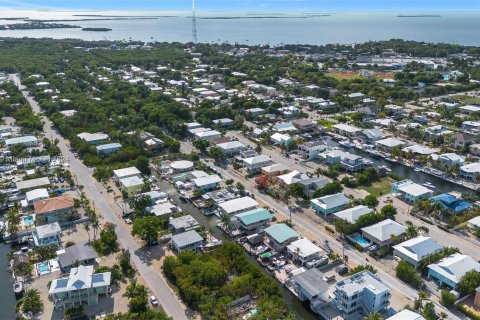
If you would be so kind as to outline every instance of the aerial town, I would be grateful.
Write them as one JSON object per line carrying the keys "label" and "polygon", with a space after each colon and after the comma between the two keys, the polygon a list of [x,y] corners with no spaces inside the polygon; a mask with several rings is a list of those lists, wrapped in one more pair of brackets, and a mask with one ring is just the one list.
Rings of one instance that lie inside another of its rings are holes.
{"label": "aerial town", "polygon": [[261,47],[257,46],[118,42],[99,41],[86,44],[75,40],[25,40],[3,39],[0,49],[1,222],[7,268],[2,275],[12,279],[12,285],[1,292],[15,292],[17,318],[40,319],[381,319],[399,320],[480,318],[480,52],[477,48],[409,42],[398,40],[351,45]]}

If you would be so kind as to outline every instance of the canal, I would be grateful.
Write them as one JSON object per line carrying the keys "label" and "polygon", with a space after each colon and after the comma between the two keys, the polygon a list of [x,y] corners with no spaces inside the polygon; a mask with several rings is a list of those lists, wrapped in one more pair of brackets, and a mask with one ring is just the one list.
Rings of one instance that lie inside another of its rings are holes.
{"label": "canal", "polygon": [[8,267],[7,256],[10,251],[10,245],[0,242],[0,294],[2,298],[0,300],[0,308],[1,312],[0,319],[15,319],[16,314],[15,312],[16,300],[14,294],[12,284],[13,286],[12,277],[8,271]]}
{"label": "canal", "polygon": [[453,191],[471,193],[475,193],[475,191],[466,187],[451,182],[423,172],[417,171],[410,167],[405,166],[401,164],[387,161],[380,157],[374,157],[363,151],[352,147],[348,148],[340,145],[330,138],[326,140],[328,146],[333,147],[337,147],[341,150],[366,158],[372,161],[375,167],[381,166],[385,166],[392,170],[395,174],[411,180],[419,184],[423,184],[430,181],[436,188],[434,191],[438,191],[446,193]]}
{"label": "canal", "polygon": [[[196,207],[190,202],[183,201],[180,197],[176,189],[167,180],[160,180],[157,184],[159,187],[161,192],[167,193],[174,202],[181,207],[183,211],[191,215],[215,237],[223,241],[231,241],[229,237],[215,225],[218,223],[218,218],[214,216],[207,217]],[[318,319],[321,317],[316,315],[310,310],[308,305],[303,305],[297,297],[293,295],[290,291],[283,286],[281,286],[284,297],[290,311],[294,313],[296,320],[311,320]],[[265,273],[267,271],[252,257],[245,253],[251,261],[258,265]]]}

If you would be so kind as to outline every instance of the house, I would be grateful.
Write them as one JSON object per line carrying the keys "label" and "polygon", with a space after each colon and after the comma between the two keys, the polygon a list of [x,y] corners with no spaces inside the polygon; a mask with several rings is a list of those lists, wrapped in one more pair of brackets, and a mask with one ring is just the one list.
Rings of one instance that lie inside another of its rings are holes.
{"label": "house", "polygon": [[253,117],[257,117],[265,113],[265,110],[261,108],[250,108],[252,109],[245,110],[245,112],[247,115],[251,115]]}
{"label": "house", "polygon": [[165,216],[169,216],[173,214],[175,212],[182,212],[182,209],[169,201],[164,201],[166,202],[161,202],[157,204],[155,204],[151,206],[146,207],[145,210],[149,213],[156,216],[157,217]]}
{"label": "house", "polygon": [[[372,103],[372,99],[364,99],[362,102],[368,106],[358,108],[357,111],[357,112],[362,114],[363,116],[363,121],[367,121],[376,118],[379,111],[377,107],[371,105],[367,105]],[[375,101],[374,99],[373,102]]]}
{"label": "house", "polygon": [[477,287],[475,291],[474,306],[474,307],[479,308],[480,306],[480,287]]}
{"label": "house", "polygon": [[335,194],[329,195],[314,199],[310,200],[312,208],[316,213],[323,214],[325,218],[328,215],[341,210],[345,208],[351,201],[350,199],[346,197],[343,193],[339,193]]}
{"label": "house", "polygon": [[297,128],[290,122],[284,122],[272,126],[272,129],[277,132],[280,133],[292,132],[296,132],[297,130]]}
{"label": "house", "polygon": [[442,125],[434,125],[436,126],[429,127],[425,129],[425,132],[431,136],[436,136],[434,137],[450,134],[453,132],[448,129],[448,128]]}
{"label": "house", "polygon": [[337,149],[332,149],[322,153],[318,156],[326,163],[330,165],[341,164],[344,170],[350,172],[356,172],[361,171],[368,167],[372,165],[371,161],[367,159],[357,155]]}
{"label": "house", "polygon": [[220,182],[223,180],[217,175],[209,175],[203,177],[197,178],[192,180],[193,185],[199,190],[201,190],[204,192],[208,192],[219,188],[220,186]]}
{"label": "house", "polygon": [[219,138],[222,136],[220,132],[215,130],[211,130],[207,131],[199,132],[195,133],[195,138],[201,140],[206,140],[208,141]]}
{"label": "house", "polygon": [[388,152],[391,152],[393,148],[401,148],[406,143],[398,139],[392,138],[387,138],[385,139],[376,141],[375,144],[377,147],[383,149]]}
{"label": "house", "polygon": [[289,171],[289,167],[285,165],[281,164],[274,164],[272,165],[271,165],[264,167],[261,168],[262,172],[262,174],[270,176],[276,176],[287,173]]}
{"label": "house", "polygon": [[57,250],[58,260],[62,272],[70,272],[71,268],[78,264],[83,265],[87,265],[91,264],[95,262],[98,256],[91,246],[86,243],[78,243],[58,251]]}
{"label": "house", "polygon": [[34,166],[49,166],[51,163],[51,157],[47,155],[48,156],[39,156],[23,158],[20,158],[16,161],[17,169],[22,169]]}
{"label": "house", "polygon": [[164,141],[156,137],[152,137],[143,141],[144,144],[146,148],[147,149],[153,152],[162,149],[165,145]]}
{"label": "house", "polygon": [[364,129],[361,134],[361,139],[366,143],[373,143],[384,138],[385,135],[384,134],[382,130],[377,128],[373,128],[371,129]]}
{"label": "house", "polygon": [[329,179],[325,178],[316,177],[313,177],[306,179],[296,182],[302,186],[304,195],[309,198],[313,197],[314,192],[317,190],[324,188],[327,184],[331,182]]}
{"label": "house", "polygon": [[476,121],[465,121],[463,122],[462,123],[462,129],[465,130],[469,131],[476,132],[480,131],[480,122]]}
{"label": "house", "polygon": [[242,143],[238,141],[232,141],[228,142],[217,144],[217,147],[221,149],[224,153],[225,155],[230,156],[238,154],[241,151],[245,149],[245,145]]}
{"label": "house", "polygon": [[293,126],[295,126],[299,131],[304,132],[308,132],[312,131],[316,128],[316,124],[313,122],[309,120],[302,118],[300,119],[296,119],[292,121]]}
{"label": "house", "polygon": [[274,145],[288,147],[292,142],[292,138],[287,134],[282,134],[277,132],[270,136],[271,141]]}
{"label": "house", "polygon": [[157,203],[157,201],[164,199],[165,199],[169,196],[165,193],[154,190],[147,192],[138,194],[136,197],[149,197],[152,205],[156,203]]}
{"label": "house", "polygon": [[300,114],[301,110],[298,108],[294,106],[285,106],[287,107],[282,107],[277,109],[279,113],[281,113],[283,117],[287,118],[291,118],[296,117]]}
{"label": "house", "polygon": [[474,105],[467,105],[459,107],[460,111],[461,111],[466,114],[471,114],[480,112],[480,106]]}
{"label": "house", "polygon": [[352,224],[355,224],[358,219],[359,218],[364,215],[372,212],[374,210],[364,205],[359,205],[357,206],[333,213],[336,219],[341,219],[346,221]]}
{"label": "house", "polygon": [[245,197],[238,198],[223,202],[218,205],[222,213],[226,213],[227,214],[232,215],[252,210],[258,207],[258,202],[251,198],[247,196]]}
{"label": "house", "polygon": [[478,216],[473,218],[469,220],[468,221],[468,227],[473,230],[477,230],[475,229],[480,228],[480,216]]}
{"label": "house", "polygon": [[420,200],[427,199],[431,197],[433,193],[433,191],[421,185],[414,183],[412,180],[406,179],[392,183],[392,187],[391,189],[393,194],[405,201],[410,203],[414,203]]}
{"label": "house", "polygon": [[299,238],[299,234],[294,230],[285,224],[279,223],[280,224],[275,224],[265,229],[265,233],[274,250],[278,252],[284,251],[287,246]]}
{"label": "house", "polygon": [[32,136],[22,136],[20,137],[16,137],[5,140],[5,144],[7,148],[11,148],[16,145],[22,145],[28,148],[29,147],[36,147],[38,143],[38,139],[36,137]]}
{"label": "house", "polygon": [[41,200],[34,202],[34,209],[36,216],[36,220],[37,224],[46,223],[61,222],[69,220],[69,215],[72,211],[74,207],[74,201],[72,197],[65,195],[64,195],[53,198]]}
{"label": "house", "polygon": [[234,124],[234,120],[227,118],[223,118],[221,119],[217,119],[212,121],[214,124],[224,128],[232,126]]}
{"label": "house", "polygon": [[195,230],[192,230],[181,233],[172,236],[172,240],[171,241],[174,251],[179,252],[185,250],[191,250],[195,251],[202,245],[203,239]]}
{"label": "house", "polygon": [[52,281],[49,289],[49,296],[54,304],[54,308],[58,310],[63,310],[70,309],[82,305],[94,305],[98,304],[99,295],[108,295],[108,292],[111,281],[111,272],[99,273],[94,273],[93,266],[85,266],[81,265],[76,268],[71,268],[69,276],[65,278],[55,279]]}
{"label": "house", "polygon": [[129,177],[123,178],[119,180],[122,192],[126,193],[128,198],[132,197],[135,194],[145,185],[144,181],[138,176],[133,176]]}
{"label": "house", "polygon": [[311,305],[314,301],[318,300],[325,303],[329,301],[328,293],[329,289],[329,285],[323,278],[323,273],[316,268],[312,268],[294,276],[293,276],[292,280],[294,289],[297,293],[299,298],[301,302],[308,300]]}
{"label": "house", "polygon": [[259,155],[248,158],[241,159],[244,165],[244,166],[248,172],[257,172],[261,171],[261,167],[262,168],[271,164],[272,164],[272,160],[268,156],[264,155]]}
{"label": "house", "polygon": [[362,98],[366,95],[360,92],[354,92],[356,93],[351,93],[347,95],[347,97],[354,100],[357,100],[364,99]]}
{"label": "house", "polygon": [[447,141],[449,146],[454,149],[460,149],[467,148],[470,144],[474,143],[476,139],[474,135],[466,133],[460,133],[452,135],[447,139]]}
{"label": "house", "polygon": [[109,139],[108,135],[102,132],[94,133],[90,133],[84,132],[79,134],[78,133],[77,137],[89,144],[92,145],[97,145],[101,144],[105,142]]}
{"label": "house", "polygon": [[43,178],[39,178],[21,181],[16,182],[16,188],[23,191],[35,189],[36,188],[49,186],[51,183],[48,177],[41,177]]}
{"label": "house", "polygon": [[451,194],[441,194],[430,198],[430,202],[435,203],[440,205],[442,209],[446,211],[451,214],[458,214],[466,211],[472,208],[473,204],[469,202],[463,200]]}
{"label": "house", "polygon": [[380,278],[368,271],[363,271],[347,278],[339,281],[335,284],[333,305],[341,314],[344,320],[356,319],[375,312],[380,312],[385,310],[389,307],[391,296],[391,289],[383,283]]}
{"label": "house", "polygon": [[113,153],[121,149],[122,147],[123,146],[119,143],[108,143],[110,144],[105,144],[97,146],[96,145],[96,149],[97,155],[108,155]]}
{"label": "house", "polygon": [[385,108],[387,111],[388,115],[394,119],[400,119],[404,117],[404,108],[400,106],[394,105],[386,105]]}
{"label": "house", "polygon": [[436,263],[428,265],[428,278],[431,279],[432,278],[440,283],[440,285],[445,285],[453,289],[457,289],[459,283],[461,279],[468,271],[475,270],[480,272],[480,264],[468,255],[464,255],[459,253],[456,253],[443,259]]}
{"label": "house", "polygon": [[477,179],[477,178],[480,174],[480,162],[474,162],[476,163],[472,163],[465,165],[461,166],[459,172],[459,177],[464,179],[467,180],[471,180],[476,183]]}
{"label": "house", "polygon": [[297,261],[303,265],[312,260],[320,258],[323,252],[323,250],[319,247],[306,238],[302,238],[292,242],[291,244],[287,245],[287,251],[292,260]]}
{"label": "house", "polygon": [[190,161],[186,160],[181,160],[177,161],[174,161],[170,163],[170,168],[171,174],[176,174],[188,172],[193,170],[194,166],[194,163]]}
{"label": "house", "polygon": [[387,320],[426,320],[423,316],[416,313],[415,312],[408,309],[405,309],[386,319]]}
{"label": "house", "polygon": [[142,173],[135,167],[130,167],[126,168],[114,170],[113,169],[113,173],[114,181],[118,183],[121,179],[136,176],[138,176]]}
{"label": "house", "polygon": [[354,126],[349,125],[341,123],[332,126],[336,134],[353,139],[358,139],[362,131],[362,130]]}
{"label": "house", "polygon": [[278,176],[276,179],[277,180],[284,184],[288,186],[301,181],[304,180],[309,179],[309,176],[303,173],[299,172],[295,170],[291,172],[283,175]]}
{"label": "house", "polygon": [[37,226],[32,233],[33,239],[36,247],[48,246],[53,244],[58,245],[60,242],[60,234],[61,230],[60,226],[57,222],[46,224],[47,225]]}
{"label": "house", "polygon": [[401,258],[404,261],[410,264],[416,268],[419,267],[423,260],[428,256],[442,251],[442,247],[434,240],[430,237],[422,236],[418,236],[418,237],[408,240],[397,245],[393,246],[394,251],[393,252],[394,256]]}
{"label": "house", "polygon": [[43,188],[39,188],[41,189],[36,189],[29,191],[25,193],[27,202],[30,206],[31,205],[36,201],[47,199],[50,197],[47,189]]}
{"label": "house", "polygon": [[305,160],[312,160],[318,157],[318,155],[322,152],[326,150],[327,146],[325,142],[323,141],[310,141],[312,142],[308,142],[301,144],[298,148],[298,153],[300,157],[301,158]]}
{"label": "house", "polygon": [[190,215],[185,215],[180,217],[174,218],[170,218],[169,223],[170,228],[173,232],[174,233],[179,233],[192,230],[197,228],[201,226],[200,225],[196,219]]}
{"label": "house", "polygon": [[411,145],[413,146],[404,147],[401,151],[405,153],[411,153],[414,155],[423,155],[427,156],[438,152],[438,149],[432,148],[426,146],[420,145]]}
{"label": "house", "polygon": [[455,153],[443,153],[438,156],[438,160],[443,166],[452,167],[459,167],[463,165],[465,161],[465,157],[457,154]]}
{"label": "house", "polygon": [[362,236],[380,247],[384,247],[390,245],[392,236],[399,237],[401,240],[404,236],[406,231],[406,227],[390,219],[387,219],[367,227],[361,228]]}
{"label": "house", "polygon": [[255,231],[266,226],[271,220],[273,216],[269,210],[262,208],[258,208],[256,209],[250,210],[242,213],[236,214],[235,217],[237,219],[239,227],[243,230],[247,231]]}
{"label": "house", "polygon": [[476,157],[480,157],[480,144],[471,144],[469,147],[469,153],[474,156]]}

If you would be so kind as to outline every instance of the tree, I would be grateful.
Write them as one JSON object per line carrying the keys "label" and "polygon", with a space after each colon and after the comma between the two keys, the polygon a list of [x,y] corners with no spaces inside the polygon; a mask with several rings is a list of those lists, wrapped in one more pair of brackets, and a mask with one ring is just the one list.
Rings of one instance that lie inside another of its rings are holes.
{"label": "tree", "polygon": [[144,216],[146,212],[146,208],[152,204],[151,196],[147,195],[138,195],[140,196],[136,196],[133,200],[132,205],[134,209],[134,216],[138,218]]}
{"label": "tree", "polygon": [[158,234],[161,229],[161,225],[160,221],[157,217],[153,216],[148,216],[140,218],[134,220],[131,233],[134,236],[138,236],[147,242],[147,245],[150,245],[155,242],[158,238]]}
{"label": "tree", "polygon": [[434,304],[430,301],[425,304],[425,305],[422,309],[422,314],[425,318],[427,320],[437,320],[437,315],[436,313]]}
{"label": "tree", "polygon": [[125,292],[123,296],[128,298],[129,300],[128,306],[130,311],[134,313],[141,313],[145,312],[148,308],[148,292],[145,286],[138,284],[137,280],[133,278],[127,286]]}
{"label": "tree", "polygon": [[419,288],[423,285],[423,282],[421,278],[417,273],[414,267],[404,261],[400,261],[397,266],[396,269],[396,276],[403,281],[407,283],[413,287],[418,289]]}
{"label": "tree", "polygon": [[149,175],[151,172],[149,165],[149,161],[147,157],[143,155],[140,156],[139,155],[135,162],[135,166],[140,172],[144,174]]}
{"label": "tree", "polygon": [[221,216],[221,221],[226,231],[229,226],[230,222],[230,216],[229,214],[224,212]]}
{"label": "tree", "polygon": [[369,207],[370,208],[374,209],[378,206],[379,202],[377,198],[375,196],[371,195],[367,195],[363,200],[363,204]]}
{"label": "tree", "polygon": [[464,295],[470,294],[474,292],[476,288],[480,286],[480,272],[479,272],[475,270],[471,270],[467,272],[466,272],[461,279],[458,286],[458,291]]}
{"label": "tree", "polygon": [[345,220],[341,219],[337,219],[336,221],[335,219],[335,231],[339,233],[343,237],[344,237],[351,234],[356,230],[355,225],[352,224]]}
{"label": "tree", "polygon": [[441,302],[445,307],[449,309],[453,307],[455,303],[456,299],[455,295],[449,291],[447,290],[442,290],[441,293]]}
{"label": "tree", "polygon": [[303,197],[304,195],[304,193],[302,185],[299,183],[293,183],[295,184],[291,184],[289,188],[290,190],[290,194],[295,197]]}
{"label": "tree", "polygon": [[312,197],[316,198],[341,192],[343,191],[343,187],[339,181],[333,181],[331,182],[326,184],[323,188],[315,190]]}
{"label": "tree", "polygon": [[243,184],[241,182],[237,182],[236,184],[236,188],[241,191],[243,191],[245,188]]}
{"label": "tree", "polygon": [[27,289],[25,292],[24,296],[22,299],[22,309],[24,313],[30,313],[34,315],[38,314],[42,311],[44,306],[42,301],[40,295],[39,291],[36,289]]}
{"label": "tree", "polygon": [[224,161],[226,158],[226,156],[224,152],[221,148],[217,147],[211,147],[209,151],[209,156],[215,160],[215,161],[220,162]]}
{"label": "tree", "polygon": [[389,204],[381,208],[380,212],[386,220],[387,219],[395,219],[395,215],[397,214],[397,210],[393,205]]}
{"label": "tree", "polygon": [[104,255],[107,255],[118,250],[117,235],[115,231],[115,224],[108,222],[104,224],[104,226],[100,233],[100,239],[99,239],[93,243],[93,246],[96,251]]}
{"label": "tree", "polygon": [[377,271],[373,266],[369,264],[364,264],[366,265],[358,265],[355,267],[351,269],[350,268],[349,275],[353,275],[361,272],[366,270],[376,275]]}
{"label": "tree", "polygon": [[407,220],[405,223],[407,227],[406,231],[406,235],[408,239],[411,239],[417,237],[419,234],[426,235],[430,232],[429,231],[428,227],[424,226],[418,226],[414,225],[411,221]]}
{"label": "tree", "polygon": [[197,148],[197,149],[203,153],[204,152],[205,152],[207,148],[210,144],[208,141],[204,140],[196,140],[192,142],[193,146]]}
{"label": "tree", "polygon": [[134,274],[134,270],[130,263],[131,259],[131,255],[129,250],[122,249],[122,250],[118,256],[117,255],[117,260],[124,275],[128,276],[132,275],[133,272]]}
{"label": "tree", "polygon": [[269,181],[269,177],[266,175],[261,175],[255,179],[255,183],[256,183],[258,188],[265,189],[268,185]]}
{"label": "tree", "polygon": [[380,313],[374,312],[376,313],[372,313],[368,315],[363,319],[365,320],[384,320],[384,319]]}
{"label": "tree", "polygon": [[88,238],[88,243],[90,243],[90,241],[91,241],[89,232],[90,230],[90,223],[91,222],[87,221],[83,223],[83,226],[86,232],[87,232]]}
{"label": "tree", "polygon": [[5,216],[6,216],[6,220],[8,223],[7,233],[12,234],[16,234],[18,230],[21,220],[21,218],[18,212],[18,208],[16,204],[13,207],[8,210]]}

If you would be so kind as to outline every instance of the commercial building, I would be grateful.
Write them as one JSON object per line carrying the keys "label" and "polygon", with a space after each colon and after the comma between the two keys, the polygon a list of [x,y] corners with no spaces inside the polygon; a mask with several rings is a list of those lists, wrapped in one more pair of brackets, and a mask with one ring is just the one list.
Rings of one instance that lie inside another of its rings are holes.
{"label": "commercial building", "polygon": [[397,245],[393,246],[394,251],[393,254],[397,257],[417,268],[425,258],[429,255],[442,251],[442,247],[434,240],[430,237],[420,236],[415,238],[408,240]]}

